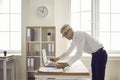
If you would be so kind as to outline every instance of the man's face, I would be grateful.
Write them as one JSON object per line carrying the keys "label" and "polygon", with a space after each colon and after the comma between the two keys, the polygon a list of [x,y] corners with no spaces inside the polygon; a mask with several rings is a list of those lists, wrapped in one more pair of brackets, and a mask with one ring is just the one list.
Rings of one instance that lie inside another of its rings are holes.
{"label": "man's face", "polygon": [[71,40],[73,36],[73,32],[72,28],[70,28],[66,27],[66,28],[61,31],[61,32],[63,36],[64,37],[68,39],[69,40]]}

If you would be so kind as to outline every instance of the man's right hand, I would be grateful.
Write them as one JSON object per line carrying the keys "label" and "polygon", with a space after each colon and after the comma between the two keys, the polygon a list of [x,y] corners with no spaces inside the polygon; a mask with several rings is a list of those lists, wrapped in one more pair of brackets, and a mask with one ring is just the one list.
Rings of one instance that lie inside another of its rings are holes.
{"label": "man's right hand", "polygon": [[49,60],[55,62],[59,60],[58,56],[57,58],[52,58]]}

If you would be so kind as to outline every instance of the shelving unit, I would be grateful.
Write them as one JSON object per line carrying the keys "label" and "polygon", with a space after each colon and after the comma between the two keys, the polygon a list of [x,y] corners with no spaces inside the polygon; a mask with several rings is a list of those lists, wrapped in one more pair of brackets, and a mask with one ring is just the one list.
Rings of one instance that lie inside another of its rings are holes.
{"label": "shelving unit", "polygon": [[34,77],[34,72],[41,66],[43,66],[43,61],[41,55],[41,51],[42,49],[46,49],[47,54],[48,58],[54,57],[55,55],[55,51],[56,53],[55,49],[56,43],[55,33],[56,29],[55,31],[55,26],[29,26],[27,27],[26,28],[26,60],[27,66],[26,64],[27,68],[26,67],[27,71],[27,80],[35,80]]}

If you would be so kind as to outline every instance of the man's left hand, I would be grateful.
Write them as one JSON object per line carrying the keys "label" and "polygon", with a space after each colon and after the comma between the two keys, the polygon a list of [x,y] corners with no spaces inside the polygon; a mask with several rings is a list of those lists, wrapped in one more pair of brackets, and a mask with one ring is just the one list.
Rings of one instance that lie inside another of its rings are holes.
{"label": "man's left hand", "polygon": [[57,68],[63,68],[63,69],[68,66],[69,66],[68,63],[64,62],[58,62],[57,64]]}

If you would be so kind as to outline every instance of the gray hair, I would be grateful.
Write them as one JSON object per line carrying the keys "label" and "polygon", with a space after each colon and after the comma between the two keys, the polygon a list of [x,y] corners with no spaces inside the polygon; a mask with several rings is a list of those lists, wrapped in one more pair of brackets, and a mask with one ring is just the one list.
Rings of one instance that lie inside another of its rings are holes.
{"label": "gray hair", "polygon": [[66,28],[71,28],[71,26],[67,24],[63,25],[60,31],[61,32]]}

